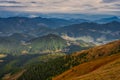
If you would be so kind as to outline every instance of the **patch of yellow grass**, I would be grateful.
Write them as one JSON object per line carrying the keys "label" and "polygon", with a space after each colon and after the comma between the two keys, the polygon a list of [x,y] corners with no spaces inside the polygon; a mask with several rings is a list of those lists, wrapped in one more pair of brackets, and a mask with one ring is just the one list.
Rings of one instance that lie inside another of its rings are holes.
{"label": "patch of yellow grass", "polygon": [[2,54],[0,54],[0,58],[3,58],[7,56],[8,55]]}

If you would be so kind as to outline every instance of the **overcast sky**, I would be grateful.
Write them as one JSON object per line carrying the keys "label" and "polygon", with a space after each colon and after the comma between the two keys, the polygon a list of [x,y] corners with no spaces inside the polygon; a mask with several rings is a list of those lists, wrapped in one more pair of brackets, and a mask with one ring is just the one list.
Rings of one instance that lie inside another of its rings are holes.
{"label": "overcast sky", "polygon": [[120,0],[0,0],[0,13],[4,12],[4,15],[6,15],[10,14],[6,12],[17,13],[15,12],[20,13],[22,12],[23,13],[66,13],[83,14],[85,13],[90,14],[106,14],[119,15],[120,17]]}

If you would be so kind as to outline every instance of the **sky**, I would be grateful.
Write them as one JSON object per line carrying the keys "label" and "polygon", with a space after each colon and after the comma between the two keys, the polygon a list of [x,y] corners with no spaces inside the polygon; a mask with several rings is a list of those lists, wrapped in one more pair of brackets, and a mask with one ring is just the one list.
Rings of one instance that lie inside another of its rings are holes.
{"label": "sky", "polygon": [[87,14],[91,15],[96,14],[107,15],[111,15],[120,16],[120,0],[0,0],[0,16],[12,16],[29,14],[31,18],[32,17],[36,17],[39,14]]}

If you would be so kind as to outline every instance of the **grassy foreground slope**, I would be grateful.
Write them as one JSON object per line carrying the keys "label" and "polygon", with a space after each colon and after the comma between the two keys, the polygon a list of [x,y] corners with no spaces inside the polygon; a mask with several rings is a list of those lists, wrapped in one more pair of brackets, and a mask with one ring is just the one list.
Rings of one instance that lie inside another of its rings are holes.
{"label": "grassy foreground slope", "polygon": [[[97,70],[96,70],[93,72],[84,76],[82,76],[79,78],[75,80],[96,80],[94,79],[99,80],[119,80],[120,78],[120,56],[115,60],[113,61],[108,64],[106,64],[106,65],[101,67]],[[93,75],[94,75],[94,76],[93,77]]]}
{"label": "grassy foreground slope", "polygon": [[114,55],[98,59],[88,62],[84,63],[74,67],[58,76],[52,79],[55,80],[119,80],[120,78],[120,74],[119,76],[120,72],[120,54],[114,54]]}

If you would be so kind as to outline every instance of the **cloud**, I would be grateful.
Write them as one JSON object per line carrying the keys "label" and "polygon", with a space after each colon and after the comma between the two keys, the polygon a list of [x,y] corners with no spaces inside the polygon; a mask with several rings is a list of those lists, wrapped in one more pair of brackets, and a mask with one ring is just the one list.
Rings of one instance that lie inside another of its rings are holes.
{"label": "cloud", "polygon": [[0,3],[19,3],[21,2],[13,1],[0,1]]}
{"label": "cloud", "polygon": [[36,13],[82,13],[97,14],[115,14],[119,15],[119,14],[115,12],[120,11],[120,7],[118,1],[120,0],[0,0],[0,11],[2,10],[6,11],[21,12]]}
{"label": "cloud", "polygon": [[103,0],[103,2],[108,3],[116,2],[120,2],[120,0]]}

